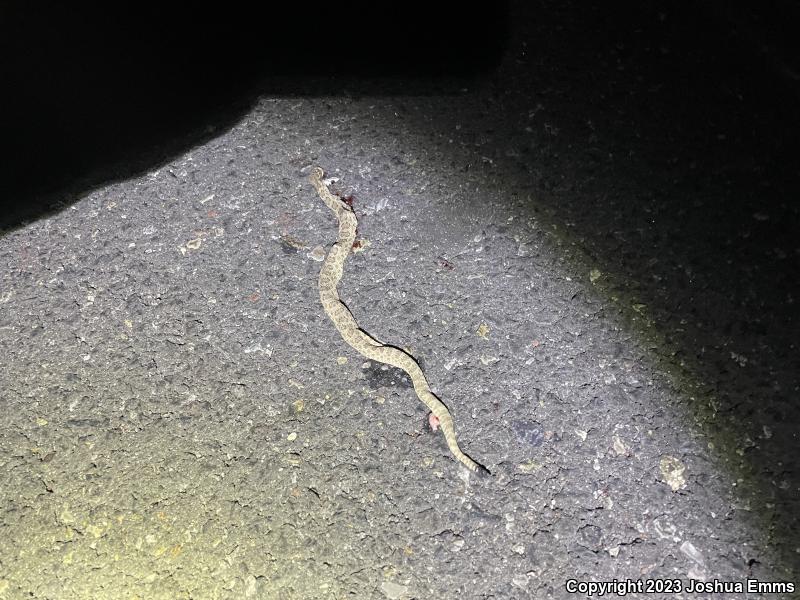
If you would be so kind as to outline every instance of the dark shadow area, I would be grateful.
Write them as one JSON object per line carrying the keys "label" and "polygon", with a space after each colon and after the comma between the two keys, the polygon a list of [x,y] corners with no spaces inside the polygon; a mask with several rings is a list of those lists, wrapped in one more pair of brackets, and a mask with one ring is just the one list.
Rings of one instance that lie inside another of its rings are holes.
{"label": "dark shadow area", "polygon": [[[797,147],[800,134],[797,88],[790,74],[798,63],[794,39],[774,37],[762,41],[759,31],[781,30],[791,15],[776,4],[748,12],[759,16],[759,28],[743,33],[746,24],[730,6],[713,3],[620,3],[593,5],[577,2],[515,3],[512,17],[518,34],[511,42],[516,64],[498,79],[495,104],[504,108],[491,121],[493,142],[481,146],[480,152],[494,161],[493,173],[531,197],[531,216],[544,208],[588,253],[604,277],[596,285],[632,319],[632,329],[643,330],[656,360],[688,400],[687,410],[748,502],[736,511],[746,511],[769,532],[787,567],[797,573],[800,532],[800,463],[798,459],[800,364],[798,316],[800,267],[800,174]],[[442,131],[455,126],[460,115],[442,116]],[[780,51],[762,52],[767,41]]]}
{"label": "dark shadow area", "polygon": [[349,3],[345,6],[316,3],[277,6],[256,12],[248,6],[158,7],[12,3],[0,8],[0,75],[4,88],[0,112],[6,157],[2,164],[2,230],[67,204],[94,186],[144,171],[232,126],[252,104],[259,93],[301,95],[311,93],[337,95],[349,88],[385,93],[408,92],[435,93],[491,71],[502,55],[507,23],[505,2],[497,3],[480,11],[462,12],[415,1],[399,4],[392,13],[371,2]]}

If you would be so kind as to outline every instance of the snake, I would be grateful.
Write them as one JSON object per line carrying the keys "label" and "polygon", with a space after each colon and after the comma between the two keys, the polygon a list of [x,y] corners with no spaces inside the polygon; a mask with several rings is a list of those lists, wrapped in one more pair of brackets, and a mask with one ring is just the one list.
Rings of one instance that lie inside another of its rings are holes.
{"label": "snake", "polygon": [[357,235],[358,219],[352,207],[343,199],[332,193],[324,179],[324,170],[313,166],[308,179],[320,198],[334,214],[338,221],[338,237],[326,256],[320,271],[318,284],[320,300],[325,312],[336,328],[344,341],[365,358],[403,370],[409,377],[416,395],[427,407],[438,422],[448,447],[454,458],[474,473],[481,476],[491,475],[488,469],[471,458],[461,450],[456,438],[453,418],[448,408],[431,390],[424,373],[416,359],[409,353],[399,347],[381,342],[361,328],[346,304],[340,299],[337,287],[343,275],[345,262],[352,250]]}

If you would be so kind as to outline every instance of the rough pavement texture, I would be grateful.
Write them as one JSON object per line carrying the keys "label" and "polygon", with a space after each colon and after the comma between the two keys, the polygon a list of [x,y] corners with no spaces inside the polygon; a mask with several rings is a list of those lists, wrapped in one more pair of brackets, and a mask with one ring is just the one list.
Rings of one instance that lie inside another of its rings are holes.
{"label": "rough pavement texture", "polygon": [[[494,80],[448,95],[347,95],[333,89],[328,97],[263,97],[229,130],[140,176],[99,187],[59,212],[2,235],[0,298],[0,598],[322,598],[469,599],[566,598],[565,580],[668,579],[795,581],[798,561],[797,344],[797,173],[779,159],[795,123],[760,110],[748,71],[705,71],[692,61],[715,63],[714,55],[690,55],[671,45],[672,15],[643,15],[640,30],[600,22],[598,15],[565,5],[546,20],[518,8],[508,55]],[[344,343],[319,306],[316,285],[323,249],[337,237],[330,213],[305,180],[310,165],[321,165],[355,201],[362,249],[349,259],[340,292],[361,324],[378,338],[410,348],[451,410],[463,448],[493,470],[493,479],[477,480],[454,462],[401,373],[365,362]],[[627,597],[722,597],[634,593]],[[694,65],[698,81],[685,81],[684,65]],[[747,598],[791,597],[754,593]]]}

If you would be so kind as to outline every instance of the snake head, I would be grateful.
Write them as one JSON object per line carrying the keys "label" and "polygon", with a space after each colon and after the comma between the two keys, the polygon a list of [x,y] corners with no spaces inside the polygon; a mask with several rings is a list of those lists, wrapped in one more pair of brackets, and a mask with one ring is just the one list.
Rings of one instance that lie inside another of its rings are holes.
{"label": "snake head", "polygon": [[323,179],[324,175],[324,171],[319,167],[314,167],[311,171],[309,178],[312,180],[317,180],[321,181]]}

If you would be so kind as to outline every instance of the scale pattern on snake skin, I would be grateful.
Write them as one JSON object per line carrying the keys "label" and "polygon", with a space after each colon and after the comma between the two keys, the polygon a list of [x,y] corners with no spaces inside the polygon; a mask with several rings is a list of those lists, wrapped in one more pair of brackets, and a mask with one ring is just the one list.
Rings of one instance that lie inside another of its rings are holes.
{"label": "scale pattern on snake skin", "polygon": [[320,167],[314,167],[309,176],[309,181],[325,204],[334,212],[339,224],[338,238],[324,260],[319,277],[319,293],[323,308],[345,341],[358,352],[366,358],[402,369],[410,376],[416,394],[438,420],[448,446],[454,457],[472,471],[481,475],[488,475],[489,471],[464,453],[457,443],[452,417],[447,407],[431,391],[422,369],[412,356],[400,348],[382,343],[360,328],[357,322],[347,307],[339,298],[337,287],[342,276],[345,261],[351,251],[356,236],[357,218],[352,208],[341,199],[330,192],[323,179],[324,173]]}

